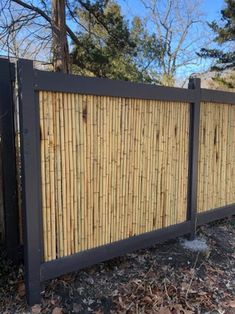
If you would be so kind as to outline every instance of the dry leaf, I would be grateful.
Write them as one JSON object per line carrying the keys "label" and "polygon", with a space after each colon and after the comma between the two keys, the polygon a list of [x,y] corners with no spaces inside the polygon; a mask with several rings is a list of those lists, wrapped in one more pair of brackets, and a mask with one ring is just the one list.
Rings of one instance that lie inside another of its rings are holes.
{"label": "dry leaf", "polygon": [[171,314],[171,312],[169,308],[167,307],[161,307],[158,312],[158,314]]}
{"label": "dry leaf", "polygon": [[232,308],[235,308],[235,299],[229,302],[229,306]]}
{"label": "dry leaf", "polygon": [[181,286],[182,290],[183,291],[187,290],[189,286],[190,285],[186,282],[183,282]]}
{"label": "dry leaf", "polygon": [[124,303],[123,302],[122,297],[119,296],[118,299],[118,303],[120,306],[120,307],[124,309],[125,307]]}
{"label": "dry leaf", "polygon": [[19,282],[18,285],[17,290],[18,294],[20,297],[24,297],[25,295],[25,285],[23,281],[21,282]]}
{"label": "dry leaf", "polygon": [[148,296],[146,296],[141,300],[144,302],[149,303],[147,304],[152,304],[153,303],[152,299]]}
{"label": "dry leaf", "polygon": [[207,295],[207,292],[203,291],[200,292],[199,290],[198,294],[199,296],[203,296]]}
{"label": "dry leaf", "polygon": [[62,308],[58,307],[55,307],[52,312],[52,314],[62,314],[63,312]]}
{"label": "dry leaf", "polygon": [[41,312],[41,305],[37,304],[35,305],[31,308],[31,313],[34,314],[40,314]]}
{"label": "dry leaf", "polygon": [[177,304],[173,306],[173,310],[175,310],[175,312],[180,314],[181,313],[188,314],[192,314],[195,312],[188,310],[184,309],[181,304]]}

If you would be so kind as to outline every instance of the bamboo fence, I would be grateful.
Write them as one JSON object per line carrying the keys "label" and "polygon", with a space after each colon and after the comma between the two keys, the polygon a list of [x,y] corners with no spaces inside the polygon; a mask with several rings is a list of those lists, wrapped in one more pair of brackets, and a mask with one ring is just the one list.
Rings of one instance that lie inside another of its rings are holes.
{"label": "bamboo fence", "polygon": [[235,203],[235,106],[227,104],[201,103],[199,152],[198,187],[198,195],[197,199],[198,207],[198,211],[201,212],[216,208],[230,204]]}
{"label": "bamboo fence", "polygon": [[188,103],[168,102],[83,95],[78,94],[46,92],[41,91],[39,95],[41,139],[41,161],[44,249],[44,260],[48,261],[129,237],[182,222],[186,220],[187,206],[188,159],[189,127],[189,107]]}

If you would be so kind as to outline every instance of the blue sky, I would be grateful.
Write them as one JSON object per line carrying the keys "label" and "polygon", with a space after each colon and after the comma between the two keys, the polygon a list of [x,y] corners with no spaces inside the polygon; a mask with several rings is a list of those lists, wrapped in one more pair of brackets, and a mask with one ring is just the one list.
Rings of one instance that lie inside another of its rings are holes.
{"label": "blue sky", "polygon": [[[224,1],[222,0],[204,0],[202,6],[202,10],[205,14],[205,18],[210,21],[210,20],[217,19],[220,17],[220,12],[224,5]],[[137,15],[141,15],[143,11],[142,8],[140,1],[132,0],[118,0],[117,2],[122,6],[123,10],[124,13],[128,15],[130,14]]]}
{"label": "blue sky", "polygon": [[216,19],[216,20],[220,18],[220,12],[224,5],[224,1],[222,0],[205,0],[203,6],[203,10],[208,20],[211,20]]}
{"label": "blue sky", "polygon": [[[211,22],[215,20],[219,21],[221,17],[221,10],[224,6],[224,0],[202,0],[201,7],[200,5],[200,10],[203,15],[203,20],[206,21]],[[140,0],[116,0],[121,6],[124,14],[129,21],[135,16],[145,16],[146,12]],[[203,72],[209,69],[211,64],[211,60],[199,59],[194,62],[197,64],[183,67],[177,71],[177,75],[179,79],[183,79],[187,76],[189,76],[193,73],[198,72]],[[200,35],[205,36],[206,39],[208,38],[211,46],[211,41],[214,35],[206,25],[201,25],[196,26],[195,33],[200,32]],[[196,52],[200,51],[196,43],[192,50]],[[207,38],[206,36],[211,36]],[[187,2],[187,0],[184,1]],[[190,43],[190,37],[189,40]]]}

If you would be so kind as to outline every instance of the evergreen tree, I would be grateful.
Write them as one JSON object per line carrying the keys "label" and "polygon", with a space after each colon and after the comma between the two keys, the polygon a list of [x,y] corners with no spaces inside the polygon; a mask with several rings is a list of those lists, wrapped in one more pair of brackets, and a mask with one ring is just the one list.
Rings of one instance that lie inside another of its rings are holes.
{"label": "evergreen tree", "polygon": [[222,17],[221,18],[221,24],[219,24],[215,21],[209,24],[209,25],[216,35],[214,41],[221,46],[226,46],[225,49],[209,49],[203,48],[199,54],[201,56],[207,58],[211,58],[216,60],[216,64],[212,69],[221,71],[227,69],[235,69],[235,53],[234,49],[235,37],[235,0],[225,0],[227,6],[221,12]]}
{"label": "evergreen tree", "polygon": [[152,74],[148,72],[148,66],[150,63],[150,59],[160,57],[159,48],[157,44],[157,39],[153,36],[149,35],[145,29],[140,19],[135,18],[130,26],[122,15],[120,7],[115,1],[99,0],[92,3],[88,1],[83,3],[76,12],[78,18],[83,27],[77,34],[79,45],[74,45],[72,52],[73,71],[78,74],[89,75],[114,79],[130,80],[136,82],[156,82]]}

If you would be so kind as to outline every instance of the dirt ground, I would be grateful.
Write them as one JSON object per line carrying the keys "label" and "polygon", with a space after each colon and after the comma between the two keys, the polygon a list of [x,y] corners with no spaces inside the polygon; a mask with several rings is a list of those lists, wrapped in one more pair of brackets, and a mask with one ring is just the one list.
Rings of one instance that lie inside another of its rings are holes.
{"label": "dirt ground", "polygon": [[42,295],[42,304],[29,309],[25,302],[25,291],[23,281],[23,268],[14,266],[6,259],[3,250],[0,259],[0,313],[51,313],[55,314],[68,313],[95,313],[99,314],[118,313],[153,313],[166,314],[211,313],[230,314],[235,313],[235,217],[230,219],[202,227],[198,231],[198,237],[205,240],[209,248],[202,253],[186,250],[181,246],[182,239],[173,240],[146,250],[141,250],[133,254],[129,254],[78,272],[70,274],[48,282]]}

